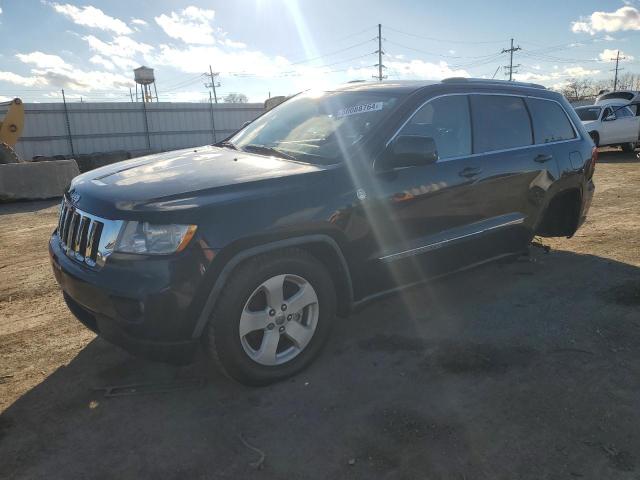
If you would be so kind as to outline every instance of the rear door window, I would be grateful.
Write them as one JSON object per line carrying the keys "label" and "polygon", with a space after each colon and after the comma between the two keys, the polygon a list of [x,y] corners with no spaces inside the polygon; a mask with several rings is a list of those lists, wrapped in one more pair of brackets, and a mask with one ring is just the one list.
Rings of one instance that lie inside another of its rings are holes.
{"label": "rear door window", "polygon": [[555,102],[547,100],[531,98],[527,98],[526,100],[533,122],[535,143],[540,144],[573,139],[576,135],[572,125],[565,112],[560,105]]}
{"label": "rear door window", "polygon": [[533,144],[531,123],[523,99],[516,96],[494,95],[471,95],[471,106],[473,130],[473,153],[481,153],[525,146]]}

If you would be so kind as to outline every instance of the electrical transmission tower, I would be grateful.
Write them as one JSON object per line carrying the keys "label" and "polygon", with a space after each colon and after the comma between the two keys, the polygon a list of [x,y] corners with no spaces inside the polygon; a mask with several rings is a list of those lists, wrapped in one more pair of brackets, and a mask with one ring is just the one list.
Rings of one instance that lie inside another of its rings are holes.
{"label": "electrical transmission tower", "polygon": [[374,75],[373,78],[377,78],[379,82],[388,77],[383,76],[383,69],[386,69],[386,66],[382,62],[382,57],[385,53],[382,49],[382,35],[381,31],[382,27],[381,24],[378,24],[378,49],[374,53],[378,53],[378,63],[374,66],[378,67],[378,75]]}
{"label": "electrical transmission tower", "polygon": [[205,87],[207,88],[211,88],[213,93],[214,101],[217,105],[218,101],[216,90],[216,87],[220,87],[221,86],[220,82],[216,82],[216,77],[220,76],[219,75],[219,72],[213,72],[212,69],[211,65],[209,65],[209,73],[204,73],[204,75],[210,78],[210,83],[205,83]]}
{"label": "electrical transmission tower", "polygon": [[514,72],[514,68],[520,67],[520,64],[516,65],[513,65],[513,53],[519,50],[522,50],[520,46],[514,47],[514,41],[511,37],[511,47],[508,49],[503,49],[500,53],[510,53],[510,63],[508,66],[504,66],[505,72],[505,76],[508,72],[509,81],[513,81],[513,74],[518,72]]}
{"label": "electrical transmission tower", "polygon": [[615,60],[616,61],[614,82],[613,89],[613,91],[617,91],[618,75],[619,70],[623,70],[623,68],[619,68],[619,61],[622,60],[626,59],[626,57],[620,57],[620,52],[618,49],[616,57],[610,59],[611,61]]}

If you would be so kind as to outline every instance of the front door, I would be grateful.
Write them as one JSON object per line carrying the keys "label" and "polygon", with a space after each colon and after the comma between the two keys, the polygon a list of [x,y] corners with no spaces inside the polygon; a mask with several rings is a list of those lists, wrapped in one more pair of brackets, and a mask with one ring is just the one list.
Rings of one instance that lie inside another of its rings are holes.
{"label": "front door", "polygon": [[[391,140],[386,153],[377,159],[366,200],[362,202],[361,214],[368,226],[369,248],[363,249],[362,289],[361,296],[420,280],[450,268],[445,256],[439,255],[437,260],[424,261],[433,251],[446,249],[451,241],[466,234],[465,227],[481,220],[483,213],[476,196],[475,181],[481,173],[481,159],[472,155],[470,114],[468,95],[449,95],[433,99],[421,107]],[[430,165],[398,166],[390,153],[393,141],[400,136],[419,136],[433,139],[438,152],[438,160]]]}

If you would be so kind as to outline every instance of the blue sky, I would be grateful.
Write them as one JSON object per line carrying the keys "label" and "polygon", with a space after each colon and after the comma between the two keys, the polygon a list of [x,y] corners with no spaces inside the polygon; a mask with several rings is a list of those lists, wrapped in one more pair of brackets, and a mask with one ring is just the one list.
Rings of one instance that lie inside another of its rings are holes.
{"label": "blue sky", "polygon": [[[640,73],[640,3],[635,1],[511,1],[325,0],[158,0],[154,1],[94,0],[84,1],[0,0],[0,26],[4,40],[0,49],[0,96],[7,99],[18,95],[27,101],[58,101],[61,87],[72,101],[127,101],[134,68],[142,64],[155,68],[160,101],[200,101],[208,97],[203,74],[210,64],[219,75],[221,97],[231,92],[245,93],[251,101],[262,101],[269,95],[283,95],[358,79],[370,79],[375,72],[377,23],[382,23],[385,72],[391,79],[440,79],[449,76],[492,76],[499,67],[508,63],[507,54],[499,54],[513,36],[522,50],[515,54],[515,63],[521,64],[515,78],[559,87],[570,78],[611,79],[613,64],[609,59],[619,49],[627,59],[622,62],[625,73]],[[495,78],[504,78],[504,68],[500,68]]]}

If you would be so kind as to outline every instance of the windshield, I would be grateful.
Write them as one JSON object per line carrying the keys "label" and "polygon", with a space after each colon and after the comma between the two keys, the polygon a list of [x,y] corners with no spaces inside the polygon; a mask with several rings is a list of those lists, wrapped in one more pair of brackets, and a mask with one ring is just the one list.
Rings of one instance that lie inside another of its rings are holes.
{"label": "windshield", "polygon": [[398,101],[398,97],[376,92],[340,92],[305,93],[294,97],[265,114],[240,131],[228,140],[238,149],[258,153],[271,154],[311,163],[330,164],[339,162],[346,151],[363,140],[391,112]]}
{"label": "windshield", "polygon": [[588,106],[590,107],[581,107],[576,109],[576,112],[581,121],[592,121],[598,119],[601,111],[601,107]]}

